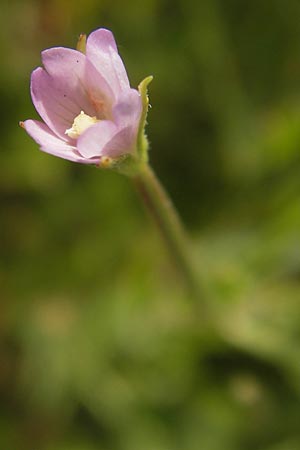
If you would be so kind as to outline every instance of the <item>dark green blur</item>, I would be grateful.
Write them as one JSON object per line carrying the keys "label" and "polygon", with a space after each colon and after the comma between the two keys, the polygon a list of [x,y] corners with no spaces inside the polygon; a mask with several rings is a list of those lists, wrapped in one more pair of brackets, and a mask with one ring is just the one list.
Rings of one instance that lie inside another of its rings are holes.
{"label": "dark green blur", "polygon": [[[0,450],[298,450],[300,446],[300,16],[300,2],[293,0],[88,0],[14,0],[2,2],[0,14],[0,151]],[[151,145],[150,162],[171,195],[191,235],[194,257],[226,342],[222,343],[202,334],[203,321],[185,295],[184,287],[131,184],[125,177],[59,159],[40,152],[37,146],[18,125],[19,119],[38,118],[29,96],[30,72],[40,64],[40,50],[55,46],[75,47],[78,35],[103,26],[113,31],[134,88],[146,76],[151,75],[149,125],[147,130]]]}

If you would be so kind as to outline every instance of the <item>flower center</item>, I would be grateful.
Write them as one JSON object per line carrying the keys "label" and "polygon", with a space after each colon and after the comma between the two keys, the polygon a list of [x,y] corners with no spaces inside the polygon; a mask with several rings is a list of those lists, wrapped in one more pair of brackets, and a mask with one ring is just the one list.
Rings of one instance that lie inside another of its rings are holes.
{"label": "flower center", "polygon": [[71,138],[76,139],[87,129],[99,121],[96,117],[92,117],[84,113],[84,111],[81,111],[79,115],[76,116],[73,123],[71,128],[67,129],[66,128],[65,134],[66,134]]}

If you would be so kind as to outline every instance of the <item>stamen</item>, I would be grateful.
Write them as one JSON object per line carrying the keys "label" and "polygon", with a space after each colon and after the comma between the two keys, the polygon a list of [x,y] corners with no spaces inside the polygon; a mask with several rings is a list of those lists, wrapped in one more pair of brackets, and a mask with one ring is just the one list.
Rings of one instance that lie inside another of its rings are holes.
{"label": "stamen", "polygon": [[67,129],[66,128],[65,134],[74,139],[76,139],[87,129],[99,121],[96,117],[92,117],[84,113],[84,111],[81,111],[79,115],[75,117],[74,121],[71,128]]}
{"label": "stamen", "polygon": [[100,159],[99,163],[99,167],[104,168],[102,169],[109,168],[114,164],[114,159],[108,156],[102,156]]}

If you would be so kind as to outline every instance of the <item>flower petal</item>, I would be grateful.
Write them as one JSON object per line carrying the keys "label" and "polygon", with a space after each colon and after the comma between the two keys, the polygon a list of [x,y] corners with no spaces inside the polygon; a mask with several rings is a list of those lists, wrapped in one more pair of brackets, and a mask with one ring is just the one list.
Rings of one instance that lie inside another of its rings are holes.
{"label": "flower petal", "polygon": [[51,130],[64,140],[69,142],[69,138],[65,134],[65,130],[71,127],[75,117],[83,110],[88,115],[93,116],[97,115],[96,109],[89,97],[85,84],[86,60],[85,55],[75,50],[64,48],[53,48],[43,51],[42,57],[46,70],[39,68],[33,71],[31,79],[31,93],[33,102],[42,119],[44,120]]}
{"label": "flower petal", "polygon": [[112,106],[115,102],[115,98],[113,93],[110,87],[103,77],[88,59],[86,57],[86,64],[85,77],[86,87],[90,101],[94,108],[96,112],[96,116],[100,119],[110,119],[112,116]]}
{"label": "flower petal", "polygon": [[134,89],[128,89],[121,94],[117,103],[113,109],[113,119],[118,128],[118,131],[112,139],[103,147],[102,155],[113,157],[117,157],[123,154],[130,153],[135,150],[137,136],[142,110],[142,104],[140,94]]}
{"label": "flower petal", "polygon": [[58,47],[45,50],[42,53],[42,60],[47,72],[54,78],[59,79],[59,86],[64,85],[64,90],[67,95],[64,99],[73,99],[77,104],[81,105],[81,109],[87,114],[92,116],[95,115],[99,116],[103,115],[103,105],[111,104],[113,100],[113,94],[108,84],[100,73],[94,67],[84,54],[72,49]]}
{"label": "flower petal", "polygon": [[118,53],[117,47],[112,33],[106,29],[98,29],[90,34],[87,40],[86,51],[86,56],[88,58],[111,87],[112,91],[116,94],[116,97],[124,90],[129,88],[129,83],[126,71],[123,63]]}
{"label": "flower petal", "polygon": [[135,150],[135,146],[136,134],[134,130],[131,126],[127,127],[119,130],[112,138],[104,147],[102,151],[102,156],[108,156],[112,158],[116,158],[122,155],[131,153]]}
{"label": "flower petal", "polygon": [[64,140],[68,141],[68,137],[65,134],[65,130],[70,127],[74,119],[80,112],[82,108],[76,101],[66,93],[62,85],[60,88],[58,80],[53,78],[43,69],[39,67],[33,71],[31,78],[31,96],[36,109],[39,114],[52,131]]}
{"label": "flower petal", "polygon": [[68,160],[88,164],[97,164],[100,160],[91,160],[84,158],[77,153],[76,148],[61,140],[51,131],[47,125],[39,121],[33,120],[26,120],[23,125],[28,134],[40,145],[40,149],[45,152]]}
{"label": "flower petal", "polygon": [[124,128],[130,125],[134,129],[138,129],[141,116],[142,108],[142,104],[140,95],[138,91],[134,89],[128,89],[121,94],[116,105],[114,106],[113,111],[113,116],[114,120],[119,127]]}
{"label": "flower petal", "polygon": [[102,120],[89,128],[78,138],[77,143],[77,148],[79,153],[84,157],[88,158],[101,156],[103,155],[102,151],[105,146],[113,137],[118,131],[117,127],[112,121]]}

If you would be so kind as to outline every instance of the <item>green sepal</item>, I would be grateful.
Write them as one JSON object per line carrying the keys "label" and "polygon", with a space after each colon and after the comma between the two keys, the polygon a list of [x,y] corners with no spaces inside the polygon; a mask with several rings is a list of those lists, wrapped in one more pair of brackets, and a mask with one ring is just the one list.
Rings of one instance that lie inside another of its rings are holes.
{"label": "green sepal", "polygon": [[138,89],[141,97],[142,103],[142,112],[138,131],[137,140],[137,148],[138,156],[141,162],[148,162],[148,142],[147,137],[145,133],[145,128],[147,121],[147,115],[149,106],[148,87],[152,80],[153,80],[153,76],[148,76],[139,84]]}

